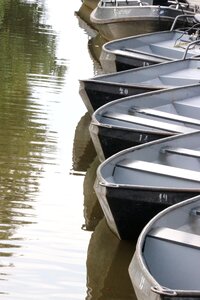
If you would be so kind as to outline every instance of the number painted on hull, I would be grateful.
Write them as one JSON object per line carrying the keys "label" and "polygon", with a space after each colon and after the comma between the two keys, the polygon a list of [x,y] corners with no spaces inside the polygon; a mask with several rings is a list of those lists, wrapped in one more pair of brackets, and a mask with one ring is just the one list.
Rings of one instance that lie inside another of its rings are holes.
{"label": "number painted on hull", "polygon": [[127,88],[124,88],[120,87],[119,90],[119,94],[122,95],[128,95],[129,92]]}
{"label": "number painted on hull", "polygon": [[143,62],[143,66],[146,67],[144,66],[148,66],[151,65],[147,62]]}
{"label": "number painted on hull", "polygon": [[139,137],[139,142],[144,143],[148,142],[148,135],[142,134],[140,134]]}

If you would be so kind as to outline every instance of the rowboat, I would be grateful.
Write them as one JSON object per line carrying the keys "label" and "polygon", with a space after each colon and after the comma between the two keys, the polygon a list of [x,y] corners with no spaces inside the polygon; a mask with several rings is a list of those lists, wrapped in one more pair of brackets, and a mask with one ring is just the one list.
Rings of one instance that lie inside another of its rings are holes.
{"label": "rowboat", "polygon": [[128,269],[129,274],[138,300],[152,300],[171,299],[188,300],[200,299],[200,285],[199,281],[200,273],[200,213],[200,196],[196,196],[168,208],[164,210],[154,217],[145,227],[142,231],[138,239],[135,252]]}
{"label": "rowboat", "polygon": [[[186,133],[198,130],[200,130],[200,84],[197,85],[185,86],[146,93],[134,96],[127,97],[113,101],[101,107],[94,112],[89,127],[89,131],[97,154],[100,161],[102,161],[121,150],[170,136],[182,133]],[[189,74],[184,74],[186,79]],[[172,82],[177,79],[171,78]]]}
{"label": "rowboat", "polygon": [[101,163],[97,169],[97,176],[95,181],[94,188],[103,211],[109,227],[118,238],[124,240],[136,239],[143,228],[157,213],[170,206],[200,194],[200,166],[199,162],[200,154],[200,131],[190,133],[177,135],[170,137],[147,143],[143,145],[132,147],[117,153]]}
{"label": "rowboat", "polygon": [[170,30],[154,32],[152,33],[141,34],[134,36],[113,40],[108,42],[103,45],[100,57],[100,62],[105,73],[110,73],[130,69],[130,68],[141,67],[154,64],[182,59],[192,57],[196,57],[200,55],[199,36],[199,15],[195,15],[194,17],[189,17],[187,18],[194,21],[193,26],[185,29],[175,29],[175,25],[178,19],[178,16],[175,20]]}
{"label": "rowboat", "polygon": [[128,70],[116,72],[109,74],[97,75],[91,78],[79,80],[79,93],[90,115],[100,107],[114,100],[133,95],[135,95],[147,92],[179,86],[189,85],[199,83],[200,73],[200,59],[194,58],[186,59],[148,66],[144,68],[136,68]]}
{"label": "rowboat", "polygon": [[[96,27],[101,35],[108,41],[138,34],[165,30],[169,30],[174,20],[177,15],[188,14],[193,15],[197,8],[196,6],[190,5],[189,1],[183,0],[179,1],[157,0],[144,0],[146,1],[138,0],[100,0],[96,8],[92,12],[90,16],[91,23]],[[180,19],[179,26],[183,25],[182,19],[181,21]]]}

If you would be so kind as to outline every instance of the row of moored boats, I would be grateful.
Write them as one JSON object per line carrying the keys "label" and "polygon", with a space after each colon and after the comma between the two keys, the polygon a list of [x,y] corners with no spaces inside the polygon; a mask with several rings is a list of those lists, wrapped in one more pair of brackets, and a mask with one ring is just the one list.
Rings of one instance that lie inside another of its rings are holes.
{"label": "row of moored boats", "polygon": [[[97,172],[94,188],[109,227],[118,238],[124,240],[137,239],[136,249],[128,270],[138,300],[168,300],[172,298],[190,300],[200,299],[200,133],[200,19],[198,13],[198,6],[184,1],[169,1],[101,0],[91,14],[91,21],[96,23],[98,30],[108,41],[103,45],[100,60],[104,74],[80,80],[80,94],[91,117],[89,131],[100,162]],[[143,23],[144,33],[138,32]]]}

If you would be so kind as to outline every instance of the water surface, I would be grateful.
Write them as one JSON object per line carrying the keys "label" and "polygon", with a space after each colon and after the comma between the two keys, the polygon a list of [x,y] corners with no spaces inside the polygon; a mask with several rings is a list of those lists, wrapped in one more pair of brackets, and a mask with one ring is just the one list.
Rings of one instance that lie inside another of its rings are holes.
{"label": "water surface", "polygon": [[[92,59],[88,44],[92,36],[83,28],[74,13],[83,3],[79,0],[70,1],[62,0],[0,0],[0,41],[1,45],[0,58],[0,202],[0,291],[2,299],[16,300],[51,299],[89,299],[128,299],[134,295],[128,276],[127,267],[133,251],[133,245],[125,246],[115,238],[106,225],[93,188],[93,182],[97,165],[96,156],[88,131],[90,119],[79,95],[79,79],[91,77],[100,71],[99,65]],[[121,267],[125,276],[125,284],[118,289],[110,283],[120,280],[118,276],[114,277],[115,272],[105,271],[113,268],[113,258],[123,253],[124,261]],[[112,235],[108,249],[101,237]],[[102,257],[99,261],[101,268],[97,266],[96,255]],[[130,250],[123,250],[126,246]]]}

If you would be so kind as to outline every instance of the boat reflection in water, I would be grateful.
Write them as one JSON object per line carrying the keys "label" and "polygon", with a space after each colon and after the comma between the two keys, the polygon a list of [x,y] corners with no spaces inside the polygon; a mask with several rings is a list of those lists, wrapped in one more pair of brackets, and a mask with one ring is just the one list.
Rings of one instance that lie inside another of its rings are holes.
{"label": "boat reflection in water", "polygon": [[[97,31],[95,26],[91,23],[90,19],[90,15],[93,9],[92,8],[90,5],[86,5],[85,3],[85,1],[81,6],[78,11],[75,11],[75,15],[78,19],[79,23],[79,27],[85,30],[88,35],[90,36],[94,36],[96,35],[98,31]],[[94,4],[93,5],[94,7]]]}
{"label": "boat reflection in water", "polygon": [[105,44],[106,40],[98,33],[97,35],[91,38],[88,42],[88,48],[93,59],[94,60],[99,64],[100,72],[97,74],[103,73],[104,75],[104,73],[101,66],[100,61],[100,57],[102,49],[102,46]]}
{"label": "boat reflection in water", "polygon": [[92,0],[89,1],[85,0],[79,10],[75,12],[75,14],[77,18],[79,23],[79,27],[83,29],[85,31],[89,38],[88,43],[88,49],[91,55],[91,59],[93,60],[94,66],[94,74],[101,74],[102,72],[102,68],[100,62],[100,56],[103,44],[107,41],[100,35],[100,34],[93,24],[91,23],[90,19],[90,15],[92,11],[96,6],[98,1],[96,1],[96,0],[92,2]]}
{"label": "boat reflection in water", "polygon": [[91,163],[94,159],[96,155],[96,152],[92,141],[90,136],[89,129],[89,125],[91,121],[91,117],[87,111],[81,118],[77,125],[75,132],[73,146],[73,164],[71,173],[76,174],[82,175],[82,172],[86,172]]}
{"label": "boat reflection in water", "polygon": [[137,299],[134,292],[133,286],[132,286],[128,272],[128,267],[135,250],[135,242],[121,241],[110,231],[104,217],[97,226],[91,237],[88,249],[88,253],[86,265],[87,265],[87,295],[86,300],[99,300],[118,299],[135,300]]}
{"label": "boat reflection in water", "polygon": [[93,231],[99,222],[103,217],[104,215],[94,189],[94,183],[96,179],[96,170],[100,163],[97,157],[96,157],[89,167],[85,176],[83,187],[84,197],[84,216],[85,222],[84,229],[89,231]]}
{"label": "boat reflection in water", "polygon": [[75,132],[73,148],[73,166],[70,174],[77,175],[85,175],[83,186],[84,202],[84,213],[85,224],[83,225],[83,229],[89,231],[93,231],[96,226],[103,216],[103,213],[101,208],[97,197],[93,187],[96,176],[96,170],[99,164],[99,161],[96,155],[96,151],[95,149],[89,133],[89,126],[91,118],[87,111],[82,117],[77,125]]}
{"label": "boat reflection in water", "polygon": [[96,27],[95,26],[92,22],[91,24],[90,18],[90,15],[93,10],[97,7],[99,0],[84,0],[78,11],[75,12],[76,16],[77,15],[87,23],[90,24],[91,28],[92,26]]}

